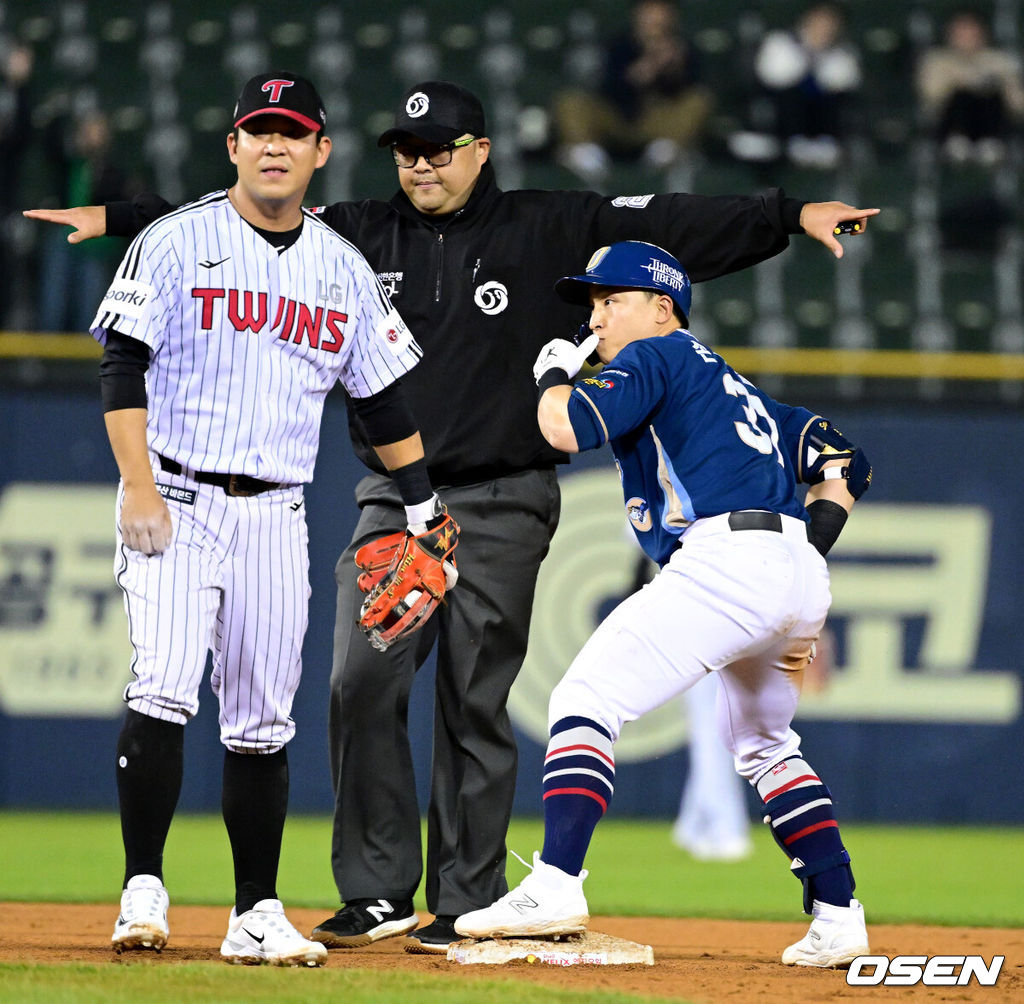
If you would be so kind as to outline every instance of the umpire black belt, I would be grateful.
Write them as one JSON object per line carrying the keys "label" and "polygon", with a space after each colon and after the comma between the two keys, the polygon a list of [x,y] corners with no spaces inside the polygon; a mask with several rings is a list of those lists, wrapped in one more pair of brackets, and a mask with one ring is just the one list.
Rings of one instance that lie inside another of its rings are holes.
{"label": "umpire black belt", "polygon": [[[269,491],[287,487],[283,484],[266,481],[242,474],[194,471],[189,470],[186,475],[200,483],[221,487],[227,495],[238,497],[250,497]],[[181,464],[169,458],[158,455],[159,462],[162,470],[170,474],[178,475],[186,473]]]}
{"label": "umpire black belt", "polygon": [[775,512],[752,510],[736,511],[729,513],[728,522],[730,529],[734,531],[747,530],[764,530],[782,533],[782,519],[780,514]]}

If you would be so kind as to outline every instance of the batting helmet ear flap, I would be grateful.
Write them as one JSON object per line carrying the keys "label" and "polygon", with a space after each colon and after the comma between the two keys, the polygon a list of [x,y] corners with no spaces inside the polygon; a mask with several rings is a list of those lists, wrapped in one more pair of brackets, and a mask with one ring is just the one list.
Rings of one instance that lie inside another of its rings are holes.
{"label": "batting helmet ear flap", "polygon": [[[588,322],[583,322],[578,331],[574,336],[573,341],[579,347],[592,333],[590,328]],[[595,350],[587,357],[586,362],[593,367],[602,364],[595,347]]]}

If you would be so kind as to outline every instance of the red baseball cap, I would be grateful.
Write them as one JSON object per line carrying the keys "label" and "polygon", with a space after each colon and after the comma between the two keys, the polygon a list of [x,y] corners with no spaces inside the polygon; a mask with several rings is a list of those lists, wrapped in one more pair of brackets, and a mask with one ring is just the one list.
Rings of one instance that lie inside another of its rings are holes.
{"label": "red baseball cap", "polygon": [[322,101],[313,84],[305,78],[288,72],[272,72],[254,76],[245,84],[236,104],[233,119],[236,128],[249,119],[262,114],[279,114],[297,121],[312,131],[319,132],[325,128],[326,116]]}

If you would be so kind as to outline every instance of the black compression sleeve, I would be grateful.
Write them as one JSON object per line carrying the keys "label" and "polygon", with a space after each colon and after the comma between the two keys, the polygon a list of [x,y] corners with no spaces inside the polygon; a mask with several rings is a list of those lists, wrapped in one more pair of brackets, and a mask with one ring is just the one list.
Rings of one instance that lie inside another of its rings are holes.
{"label": "black compression sleeve", "polygon": [[808,539],[824,558],[838,538],[848,518],[848,512],[844,507],[830,500],[818,499],[808,505],[807,510],[810,517]]}
{"label": "black compression sleeve", "polygon": [[130,408],[146,408],[148,404],[145,381],[145,374],[149,366],[150,348],[139,340],[109,331],[99,367],[101,394],[105,412]]}
{"label": "black compression sleeve", "polygon": [[395,381],[376,394],[363,398],[352,398],[352,404],[363,426],[370,444],[376,446],[394,443],[408,438],[417,432],[418,427],[407,403],[399,381]]}

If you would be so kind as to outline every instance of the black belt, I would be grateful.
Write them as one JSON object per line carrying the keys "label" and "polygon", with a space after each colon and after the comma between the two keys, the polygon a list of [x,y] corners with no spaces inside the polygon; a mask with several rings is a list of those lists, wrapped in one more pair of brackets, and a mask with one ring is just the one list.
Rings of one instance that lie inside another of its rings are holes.
{"label": "black belt", "polygon": [[[214,472],[190,471],[188,475],[198,482],[221,487],[228,496],[248,497],[284,487],[281,483],[270,482],[245,475]],[[184,471],[182,464],[158,454],[161,469],[170,474],[181,475]]]}
{"label": "black belt", "polygon": [[734,531],[745,530],[764,530],[782,533],[782,521],[780,513],[748,510],[748,511],[734,511],[729,514],[728,521],[730,529]]}

